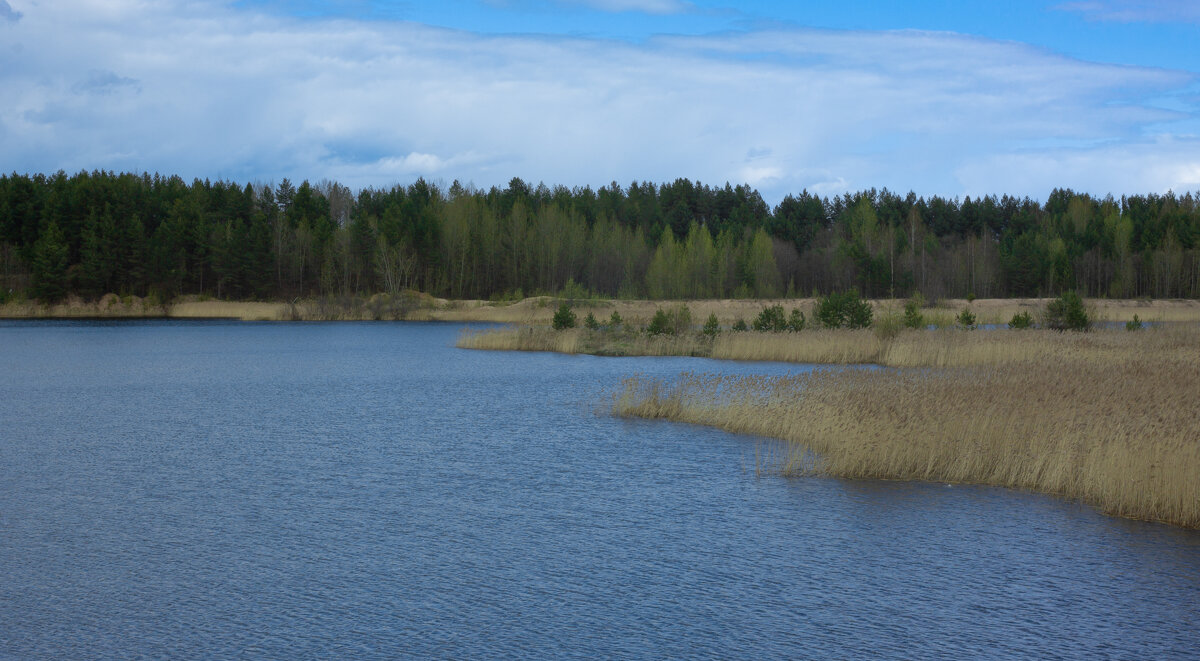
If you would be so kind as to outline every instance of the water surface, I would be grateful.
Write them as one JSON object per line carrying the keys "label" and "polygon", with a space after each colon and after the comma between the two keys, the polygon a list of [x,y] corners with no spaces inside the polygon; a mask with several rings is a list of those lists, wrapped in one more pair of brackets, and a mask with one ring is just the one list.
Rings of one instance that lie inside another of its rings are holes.
{"label": "water surface", "polygon": [[224,658],[653,656],[759,657],[971,657],[1168,658],[1193,656],[1200,617],[1200,533],[1120,520],[1053,498],[993,488],[755,476],[756,455],[770,451],[765,441],[687,425],[615,419],[607,414],[606,395],[630,373],[669,377],[685,370],[784,375],[806,367],[682,358],[621,358],[465,351],[451,347],[460,325],[368,323],[121,322],[0,322],[0,658],[83,658],[152,656]]}

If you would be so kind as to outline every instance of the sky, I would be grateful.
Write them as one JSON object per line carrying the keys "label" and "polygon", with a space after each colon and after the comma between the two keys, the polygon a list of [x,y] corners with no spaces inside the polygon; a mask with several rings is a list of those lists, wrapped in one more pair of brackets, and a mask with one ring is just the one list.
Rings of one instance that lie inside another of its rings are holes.
{"label": "sky", "polygon": [[503,188],[512,177],[570,187],[693,179],[711,185],[750,184],[771,204],[802,189],[826,196],[872,188],[952,197],[1009,194],[1044,199],[1054,187],[1105,195],[1200,191],[1200,2],[1189,0],[890,0],[830,2],[751,0],[443,0],[439,2],[356,0],[0,0],[0,172],[29,173],[104,169],[250,182],[335,180],[356,189],[428,181]]}

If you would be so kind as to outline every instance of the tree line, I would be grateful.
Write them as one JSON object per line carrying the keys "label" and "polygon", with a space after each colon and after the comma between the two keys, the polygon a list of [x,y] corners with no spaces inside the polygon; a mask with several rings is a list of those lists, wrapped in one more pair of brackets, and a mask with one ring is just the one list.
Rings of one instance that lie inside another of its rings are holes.
{"label": "tree line", "polygon": [[662,184],[643,182],[597,188],[533,185],[514,177],[505,188],[473,189],[455,182],[446,190],[421,178],[408,186],[353,191],[336,182],[257,184],[99,171],[70,174],[0,176],[0,296],[56,300],[71,294],[93,299],[108,292],[170,298],[188,293],[235,299],[272,299],[417,290],[452,298],[504,298],[568,290],[612,297],[684,298],[805,296],[855,288],[867,296],[1003,297],[1051,295],[1071,289],[1092,297],[1200,297],[1200,198],[1189,193],[1100,198],[1056,188],[1044,202],[1010,196],[953,199],[871,190],[824,197],[804,191],[771,207],[750,186],[710,186],[684,179]]}

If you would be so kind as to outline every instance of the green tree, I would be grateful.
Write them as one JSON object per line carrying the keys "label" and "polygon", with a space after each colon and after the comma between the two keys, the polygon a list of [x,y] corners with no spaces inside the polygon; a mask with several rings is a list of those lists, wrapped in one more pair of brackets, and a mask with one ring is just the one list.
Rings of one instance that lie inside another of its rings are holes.
{"label": "green tree", "polygon": [[33,292],[35,297],[44,302],[55,302],[62,299],[67,293],[66,275],[68,264],[68,248],[63,234],[58,225],[53,219],[43,225],[40,235],[34,245],[31,265]]}
{"label": "green tree", "polygon": [[1082,299],[1076,292],[1069,290],[1047,303],[1044,314],[1046,327],[1058,331],[1087,331],[1090,327],[1090,319]]}
{"label": "green tree", "polygon": [[870,303],[860,297],[858,291],[853,289],[840,292],[835,292],[825,297],[818,299],[814,313],[821,326],[827,328],[868,328],[871,324],[873,313]]}
{"label": "green tree", "polygon": [[956,317],[956,324],[961,328],[965,330],[976,330],[976,317],[969,307],[963,309]]}
{"label": "green tree", "polygon": [[564,302],[560,306],[555,313],[552,320],[552,325],[555,330],[562,330],[576,327],[576,315],[568,304]]}
{"label": "green tree", "polygon": [[788,324],[782,305],[776,305],[763,308],[759,314],[752,323],[752,327],[755,331],[764,332],[781,332],[787,330]]}
{"label": "green tree", "polygon": [[1033,319],[1031,315],[1028,311],[1023,311],[1015,314],[1008,323],[1008,329],[1022,330],[1031,328],[1033,325]]}
{"label": "green tree", "polygon": [[801,310],[793,308],[790,315],[787,326],[787,329],[792,332],[799,332],[804,330],[807,322],[804,314]]}

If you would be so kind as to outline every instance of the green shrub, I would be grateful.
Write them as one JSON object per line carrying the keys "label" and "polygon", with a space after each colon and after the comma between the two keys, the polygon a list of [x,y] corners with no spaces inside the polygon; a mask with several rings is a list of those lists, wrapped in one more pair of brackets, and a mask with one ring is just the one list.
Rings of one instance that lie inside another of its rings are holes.
{"label": "green shrub", "polygon": [[976,299],[974,292],[969,292],[966,297],[966,299],[969,303],[973,303]]}
{"label": "green shrub", "polygon": [[1044,314],[1046,327],[1062,332],[1067,330],[1078,331],[1087,331],[1090,327],[1090,320],[1082,299],[1075,291],[1065,291],[1057,298],[1047,303]]}
{"label": "green shrub", "polygon": [[976,317],[968,307],[963,309],[956,317],[956,325],[965,330],[974,330],[976,327]]}
{"label": "green shrub", "polygon": [[553,316],[552,325],[555,330],[562,330],[576,327],[576,316],[569,305],[563,302]]}
{"label": "green shrub", "polygon": [[868,328],[871,324],[873,313],[869,302],[860,297],[858,291],[854,289],[842,292],[836,292],[818,300],[814,313],[821,326],[828,328]]}
{"label": "green shrub", "polygon": [[1012,318],[1008,323],[1008,328],[1020,330],[1033,328],[1033,319],[1031,314],[1027,310],[1019,313],[1014,314]]}
{"label": "green shrub", "polygon": [[919,293],[905,303],[904,312],[904,323],[905,327],[915,329],[921,329],[927,327],[921,310],[921,303],[918,299]]}
{"label": "green shrub", "polygon": [[675,334],[682,334],[692,331],[692,318],[690,309],[686,304],[682,304],[669,313],[673,328]]}
{"label": "green shrub", "polygon": [[798,309],[793,308],[790,315],[787,326],[787,329],[792,332],[798,332],[803,331],[807,323],[804,313]]}
{"label": "green shrub", "polygon": [[651,335],[674,334],[674,325],[670,315],[661,308],[658,308],[646,331]]}
{"label": "green shrub", "polygon": [[560,293],[560,297],[572,301],[586,300],[590,298],[590,294],[584,286],[574,281],[573,278],[569,278]]}
{"label": "green shrub", "polygon": [[584,325],[586,329],[593,330],[597,330],[599,326],[598,322],[592,312],[589,311],[587,315],[584,320]]}
{"label": "green shrub", "polygon": [[715,313],[711,313],[703,327],[702,333],[710,337],[714,337],[719,333],[720,329],[719,321]]}
{"label": "green shrub", "polygon": [[1128,321],[1125,326],[1127,331],[1137,331],[1143,329],[1143,324],[1135,313],[1132,320]]}
{"label": "green shrub", "polygon": [[739,319],[734,322],[731,328],[732,331],[743,332],[748,330],[748,327],[744,319]]}
{"label": "green shrub", "polygon": [[765,307],[751,325],[755,331],[764,332],[781,332],[787,329],[787,321],[785,317],[784,308],[780,305],[777,305],[769,307]]}
{"label": "green shrub", "polygon": [[614,310],[611,315],[609,320],[609,324],[610,328],[615,329],[619,328],[622,324],[623,320],[617,311]]}

